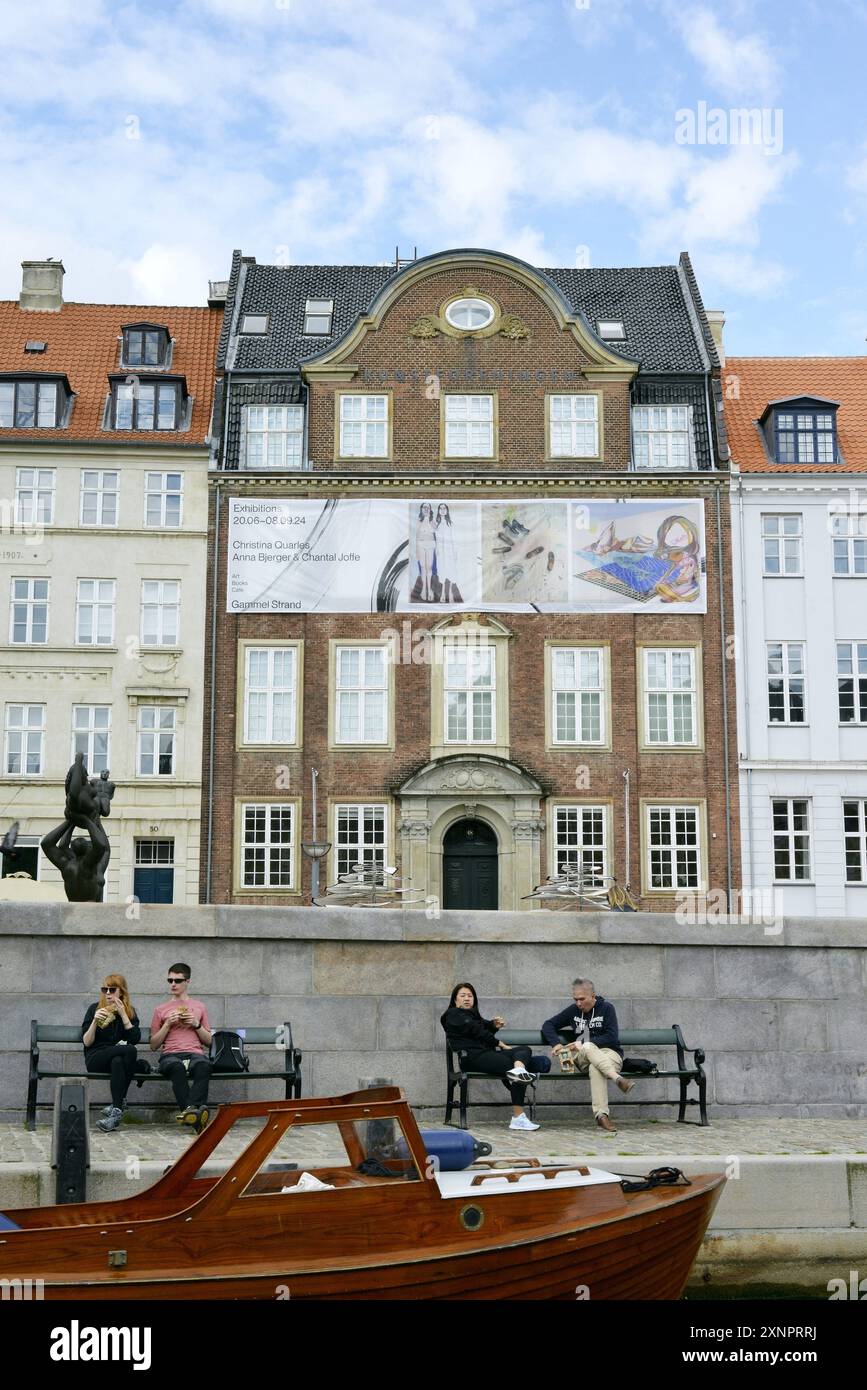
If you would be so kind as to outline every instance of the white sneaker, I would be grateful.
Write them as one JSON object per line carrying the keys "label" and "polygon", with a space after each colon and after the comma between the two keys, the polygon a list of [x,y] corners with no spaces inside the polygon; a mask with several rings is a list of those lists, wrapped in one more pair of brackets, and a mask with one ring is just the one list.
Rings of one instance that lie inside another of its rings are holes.
{"label": "white sneaker", "polygon": [[540,1125],[531,1121],[524,1112],[521,1115],[513,1116],[509,1126],[510,1130],[533,1131],[540,1129]]}
{"label": "white sneaker", "polygon": [[513,1067],[506,1074],[507,1079],[513,1083],[522,1082],[529,1084],[535,1080],[535,1076],[522,1067]]}

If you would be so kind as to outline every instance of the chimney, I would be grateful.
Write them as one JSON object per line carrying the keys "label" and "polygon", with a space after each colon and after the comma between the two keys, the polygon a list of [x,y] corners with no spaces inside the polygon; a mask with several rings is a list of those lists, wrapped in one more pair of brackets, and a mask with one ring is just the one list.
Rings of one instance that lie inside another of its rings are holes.
{"label": "chimney", "polygon": [[725,366],[726,361],[723,334],[725,322],[725,313],[721,310],[707,310],[706,314],[708,322],[720,361],[721,366]]}
{"label": "chimney", "polygon": [[41,261],[22,261],[22,286],[18,306],[23,310],[59,312],[63,304],[62,289],[65,271],[62,262],[51,258]]}

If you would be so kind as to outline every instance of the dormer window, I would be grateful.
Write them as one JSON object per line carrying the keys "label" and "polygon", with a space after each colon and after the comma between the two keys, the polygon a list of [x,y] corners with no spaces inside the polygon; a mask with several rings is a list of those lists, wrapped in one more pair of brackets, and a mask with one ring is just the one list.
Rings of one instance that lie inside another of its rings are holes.
{"label": "dormer window", "polygon": [[333,299],[307,299],[305,308],[304,335],[331,335],[332,329],[334,303]]}
{"label": "dormer window", "polygon": [[777,445],[776,458],[779,463],[798,463],[802,464],[831,463],[836,462],[836,447],[834,413],[829,411],[776,411],[775,424]]}
{"label": "dormer window", "polygon": [[184,381],[179,378],[169,380],[122,378],[113,381],[107,428],[116,430],[145,431],[155,430],[168,431],[182,428],[186,394]]}
{"label": "dormer window", "polygon": [[57,428],[62,425],[69,396],[65,378],[48,379],[19,377],[0,379],[0,428],[30,429],[37,428]]}
{"label": "dormer window", "polygon": [[123,327],[122,333],[122,361],[124,366],[158,368],[167,366],[170,341],[168,331],[164,326],[145,324],[136,324]]}

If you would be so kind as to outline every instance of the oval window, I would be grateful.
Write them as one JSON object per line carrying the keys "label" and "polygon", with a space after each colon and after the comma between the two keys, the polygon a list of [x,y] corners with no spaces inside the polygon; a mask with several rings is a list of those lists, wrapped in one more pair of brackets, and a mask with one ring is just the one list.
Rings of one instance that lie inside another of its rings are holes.
{"label": "oval window", "polygon": [[447,322],[454,328],[466,331],[477,330],[488,326],[494,319],[494,309],[491,304],[481,298],[463,298],[454,301],[448,305],[445,314]]}

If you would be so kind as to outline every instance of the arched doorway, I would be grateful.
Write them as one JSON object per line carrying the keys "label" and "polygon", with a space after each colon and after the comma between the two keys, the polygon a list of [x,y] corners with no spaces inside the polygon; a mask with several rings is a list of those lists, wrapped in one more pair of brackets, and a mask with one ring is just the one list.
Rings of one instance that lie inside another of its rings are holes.
{"label": "arched doorway", "polygon": [[480,820],[467,818],[457,821],[447,831],[443,840],[443,909],[495,910],[498,906],[498,844],[496,835],[490,826]]}

